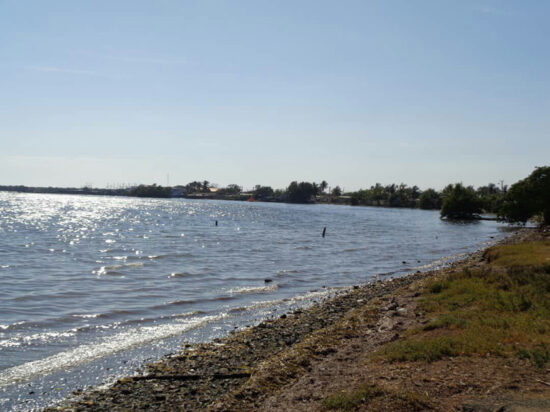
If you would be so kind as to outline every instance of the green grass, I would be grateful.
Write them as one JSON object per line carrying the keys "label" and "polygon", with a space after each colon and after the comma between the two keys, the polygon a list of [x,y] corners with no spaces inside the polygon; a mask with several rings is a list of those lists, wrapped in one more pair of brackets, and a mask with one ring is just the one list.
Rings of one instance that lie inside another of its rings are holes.
{"label": "green grass", "polygon": [[526,242],[514,245],[504,245],[492,247],[486,251],[484,256],[489,262],[497,265],[509,267],[514,266],[525,266],[526,264],[535,266],[550,265],[550,240],[544,240],[546,241],[530,242]]}
{"label": "green grass", "polygon": [[356,409],[360,405],[367,404],[375,398],[382,396],[386,393],[382,389],[374,385],[367,385],[365,384],[355,390],[335,394],[324,399],[322,403],[325,409],[334,410],[341,410],[348,411]]}
{"label": "green grass", "polygon": [[448,275],[445,279],[432,282],[427,286],[421,298],[420,307],[431,319],[424,327],[414,330],[403,338],[387,346],[378,354],[392,361],[434,361],[447,357],[476,354],[480,355],[515,356],[531,360],[533,364],[542,367],[550,361],[550,286],[550,241],[502,246],[490,249],[485,255],[490,263],[482,269],[465,270]]}

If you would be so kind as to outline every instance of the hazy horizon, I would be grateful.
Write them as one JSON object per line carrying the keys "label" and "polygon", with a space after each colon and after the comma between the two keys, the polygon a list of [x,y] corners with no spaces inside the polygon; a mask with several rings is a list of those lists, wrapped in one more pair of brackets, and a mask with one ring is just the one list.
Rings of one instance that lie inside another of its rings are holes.
{"label": "hazy horizon", "polygon": [[320,181],[354,190],[377,184],[403,183],[439,189],[454,181],[476,186],[503,181],[509,185],[529,175],[536,166],[548,165],[550,113],[550,51],[548,47],[550,2],[473,0],[460,2],[360,1],[333,2],[325,1],[163,1],[25,2],[11,0],[0,2],[0,185],[99,187],[128,183],[161,184],[185,184],[194,180],[206,180],[223,186],[234,183],[250,188],[258,183],[284,189],[291,180]]}

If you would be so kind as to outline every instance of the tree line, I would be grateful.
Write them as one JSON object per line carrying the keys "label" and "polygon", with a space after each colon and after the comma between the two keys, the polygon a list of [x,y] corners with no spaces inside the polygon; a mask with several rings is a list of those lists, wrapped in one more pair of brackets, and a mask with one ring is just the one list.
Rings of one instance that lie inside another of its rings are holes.
{"label": "tree line", "polygon": [[370,206],[415,208],[440,210],[442,218],[455,219],[476,219],[483,213],[493,213],[503,220],[516,223],[524,223],[533,218],[544,224],[550,224],[550,166],[536,168],[528,177],[517,182],[509,188],[503,185],[499,186],[493,183],[476,188],[458,183],[448,185],[441,191],[430,188],[421,191],[417,185],[411,187],[402,183],[382,186],[379,182],[369,188],[345,193],[338,185],[331,189],[325,180],[319,182],[293,181],[284,189],[274,189],[270,186],[256,185],[252,190],[244,192],[241,186],[233,184],[220,188],[206,180],[202,181],[194,181],[181,186],[140,185],[123,189],[68,188],[12,186],[0,186],[0,190],[22,192],[129,196],[142,197],[202,197],[237,200],[253,199],[263,201],[298,203],[311,203],[320,202]]}

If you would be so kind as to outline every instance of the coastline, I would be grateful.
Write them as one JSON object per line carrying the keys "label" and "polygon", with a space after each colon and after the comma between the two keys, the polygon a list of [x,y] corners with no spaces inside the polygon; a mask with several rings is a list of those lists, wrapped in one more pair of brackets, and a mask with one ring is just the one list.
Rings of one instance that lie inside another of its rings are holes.
{"label": "coastline", "polygon": [[[277,319],[268,319],[256,326],[207,343],[187,345],[180,351],[145,367],[141,374],[120,379],[107,389],[97,389],[84,393],[75,392],[75,397],[45,410],[95,410],[154,409],[216,410],[255,409],[284,386],[297,380],[315,363],[336,353],[342,339],[351,342],[358,338],[356,328],[349,325],[357,323],[357,313],[367,314],[359,322],[366,324],[367,335],[363,336],[372,351],[399,338],[404,332],[422,323],[424,318],[414,310],[414,300],[427,279],[432,279],[479,261],[485,251],[477,251],[443,268],[351,287],[346,292],[318,303],[309,308],[292,312]],[[508,236],[496,244],[507,244],[521,241],[531,236],[532,229],[523,229]]]}

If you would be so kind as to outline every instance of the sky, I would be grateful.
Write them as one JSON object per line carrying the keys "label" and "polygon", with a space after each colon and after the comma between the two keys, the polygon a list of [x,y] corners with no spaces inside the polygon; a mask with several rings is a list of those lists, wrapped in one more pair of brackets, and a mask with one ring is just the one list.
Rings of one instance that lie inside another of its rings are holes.
{"label": "sky", "polygon": [[477,186],[492,182],[510,184],[528,175],[537,166],[550,165],[550,33],[548,1],[436,0],[325,1],[321,0],[154,0],[81,1],[69,0],[0,0],[0,185],[19,184],[38,186],[112,186],[137,183],[184,184],[194,180],[207,180],[222,186],[233,183],[249,188],[257,184],[286,187],[291,180],[322,181],[351,190],[379,183],[396,183],[441,188],[452,181]]}

